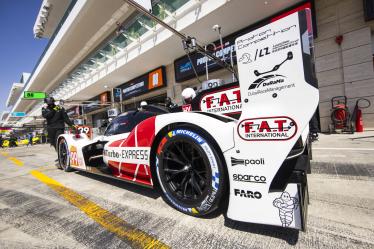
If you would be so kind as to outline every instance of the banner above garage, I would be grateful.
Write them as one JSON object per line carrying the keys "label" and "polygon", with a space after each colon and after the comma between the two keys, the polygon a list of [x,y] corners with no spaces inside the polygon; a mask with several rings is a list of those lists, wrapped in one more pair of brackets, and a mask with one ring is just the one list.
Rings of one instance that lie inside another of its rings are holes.
{"label": "banner above garage", "polygon": [[[235,65],[237,64],[236,57],[236,53],[234,44],[235,39],[239,37],[244,34],[275,21],[281,18],[304,9],[308,8],[312,10],[312,15],[314,36],[316,37],[316,26],[314,10],[314,1],[306,1],[301,4],[299,4],[288,9],[284,10],[277,14],[245,28],[227,36],[223,38],[223,48],[221,48],[220,41],[218,40],[212,43],[206,48],[211,52],[213,47],[213,54],[222,59],[224,54],[225,63],[231,64],[231,57]],[[214,62],[210,60],[202,54],[198,53],[191,53],[190,56],[191,60],[186,56],[180,57],[174,61],[175,78],[178,83],[191,79],[195,77],[193,66],[196,70],[196,73],[200,76],[206,74],[206,66],[207,64],[209,73],[216,71],[222,68]]]}
{"label": "banner above garage", "polygon": [[119,86],[118,88],[122,89],[122,101],[130,98],[144,94],[153,90],[161,88],[167,86],[165,67],[161,65],[161,67],[155,69],[149,72],[129,81]]}

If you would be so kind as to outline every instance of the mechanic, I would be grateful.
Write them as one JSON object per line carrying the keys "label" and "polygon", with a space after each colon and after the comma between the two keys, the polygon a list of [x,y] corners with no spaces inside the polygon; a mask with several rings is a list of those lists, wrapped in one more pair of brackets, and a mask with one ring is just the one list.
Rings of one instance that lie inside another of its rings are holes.
{"label": "mechanic", "polygon": [[69,125],[70,126],[76,127],[72,121],[69,118],[64,108],[60,106],[55,104],[55,101],[53,97],[48,97],[44,99],[45,104],[42,109],[42,116],[46,119],[47,123],[47,127],[48,137],[50,143],[56,150],[56,145],[58,136],[64,133],[65,125],[65,123]]}

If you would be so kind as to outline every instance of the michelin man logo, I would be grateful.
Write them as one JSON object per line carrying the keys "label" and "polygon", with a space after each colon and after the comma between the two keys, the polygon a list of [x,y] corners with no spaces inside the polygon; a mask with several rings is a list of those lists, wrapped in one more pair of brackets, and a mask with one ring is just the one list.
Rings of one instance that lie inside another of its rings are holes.
{"label": "michelin man logo", "polygon": [[282,227],[286,227],[290,226],[293,221],[293,211],[297,209],[299,202],[297,198],[291,197],[289,193],[287,192],[283,192],[279,198],[277,198],[273,201],[273,205],[279,209],[279,214],[280,220],[282,224]]}

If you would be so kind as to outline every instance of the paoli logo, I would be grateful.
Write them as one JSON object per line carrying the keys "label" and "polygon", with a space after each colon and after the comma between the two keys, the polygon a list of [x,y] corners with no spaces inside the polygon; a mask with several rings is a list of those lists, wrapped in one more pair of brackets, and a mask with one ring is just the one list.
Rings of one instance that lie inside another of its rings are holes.
{"label": "paoli logo", "polygon": [[201,111],[213,113],[218,113],[223,114],[240,112],[242,107],[240,90],[238,86],[233,88],[207,94],[201,99],[200,106]]}
{"label": "paoli logo", "polygon": [[241,165],[247,166],[250,165],[265,165],[265,163],[264,158],[256,159],[239,159],[231,157],[231,164],[232,166]]}
{"label": "paoli logo", "polygon": [[297,125],[294,120],[288,117],[284,116],[278,116],[276,117],[269,117],[249,119],[245,119],[240,122],[237,128],[238,135],[244,140],[251,141],[265,141],[284,140],[288,140],[292,138],[296,134],[297,130]]}
{"label": "paoli logo", "polygon": [[233,176],[233,180],[236,181],[246,182],[257,183],[266,183],[266,177],[264,176],[250,175],[234,174]]}
{"label": "paoli logo", "polygon": [[235,196],[238,196],[247,198],[260,199],[262,198],[262,194],[260,192],[254,191],[244,190],[238,189],[234,189],[234,192]]}

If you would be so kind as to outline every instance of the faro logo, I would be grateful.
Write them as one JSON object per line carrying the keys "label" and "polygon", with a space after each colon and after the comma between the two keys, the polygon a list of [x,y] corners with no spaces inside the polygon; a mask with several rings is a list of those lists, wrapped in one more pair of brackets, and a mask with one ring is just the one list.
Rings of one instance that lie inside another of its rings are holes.
{"label": "faro logo", "polygon": [[288,117],[284,116],[280,116],[276,117],[269,117],[250,119],[245,119],[240,122],[237,128],[238,135],[244,140],[251,141],[265,141],[284,140],[288,140],[292,138],[296,134],[297,130],[297,126],[296,122],[292,119]]}
{"label": "faro logo", "polygon": [[262,198],[262,194],[261,193],[257,191],[253,191],[238,189],[234,189],[234,195],[236,196],[243,197],[247,198],[260,199]]}
{"label": "faro logo", "polygon": [[210,93],[202,97],[200,104],[200,110],[206,112],[223,114],[234,113],[240,112],[242,107],[241,99],[241,95],[239,87],[233,87],[235,88],[227,89]]}

